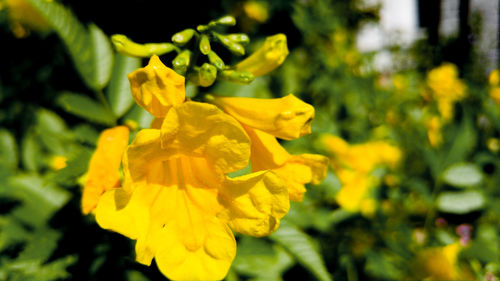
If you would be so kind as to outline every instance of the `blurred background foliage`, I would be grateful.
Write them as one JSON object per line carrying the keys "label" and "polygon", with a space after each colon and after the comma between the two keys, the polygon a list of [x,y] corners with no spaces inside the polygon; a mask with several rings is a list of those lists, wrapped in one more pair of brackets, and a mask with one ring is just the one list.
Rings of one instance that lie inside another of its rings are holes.
{"label": "blurred background foliage", "polygon": [[[257,49],[267,36],[282,33],[287,35],[290,53],[281,68],[244,86],[217,79],[208,89],[188,84],[188,95],[200,99],[209,92],[222,95],[266,98],[279,97],[292,93],[314,106],[316,111],[312,134],[283,144],[292,153],[315,152],[330,156],[331,163],[327,178],[319,186],[309,186],[303,202],[294,204],[277,231],[269,237],[260,239],[238,235],[238,253],[226,280],[488,280],[496,280],[500,274],[499,226],[500,222],[499,160],[500,140],[500,76],[497,59],[491,62],[473,38],[482,38],[486,22],[472,11],[469,0],[458,1],[457,32],[446,37],[439,33],[442,1],[416,1],[421,35],[408,45],[391,39],[382,49],[363,51],[356,45],[363,25],[380,23],[382,1],[343,0],[215,1],[172,3],[165,1],[84,1],[2,0],[0,14],[1,49],[0,92],[0,280],[161,280],[165,278],[155,267],[145,267],[134,262],[133,243],[120,235],[100,229],[92,216],[82,216],[80,208],[81,184],[100,131],[117,124],[125,124],[134,130],[148,126],[152,118],[132,102],[126,74],[145,64],[144,60],[120,55],[113,50],[109,36],[119,32],[140,43],[167,42],[174,33],[228,14],[236,17],[238,25],[227,28],[228,32],[245,33],[251,38],[248,54]],[[222,48],[212,46],[228,66],[242,60]],[[380,67],[377,61],[381,53],[390,55],[390,67]],[[485,37],[492,45],[498,46],[498,37]],[[161,60],[170,61],[176,56],[166,53]]]}

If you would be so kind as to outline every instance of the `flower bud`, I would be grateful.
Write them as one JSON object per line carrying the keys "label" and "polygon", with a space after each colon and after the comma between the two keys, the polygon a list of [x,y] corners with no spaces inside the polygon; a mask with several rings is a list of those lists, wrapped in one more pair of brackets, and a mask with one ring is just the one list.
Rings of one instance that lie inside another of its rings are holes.
{"label": "flower bud", "polygon": [[254,79],[255,78],[253,74],[249,72],[245,71],[225,70],[220,73],[220,77],[225,80],[236,83],[241,84],[247,84],[251,83]]}
{"label": "flower bud", "polygon": [[125,55],[136,57],[150,57],[154,55],[162,55],[168,53],[172,51],[176,48],[173,44],[169,43],[157,43],[139,44],[134,42],[128,38],[124,35],[120,34],[114,34],[111,38],[113,45],[118,52]]}
{"label": "flower bud", "polygon": [[176,72],[184,76],[190,63],[191,57],[192,52],[188,50],[184,50],[179,54],[176,57],[172,62],[173,67]]}
{"label": "flower bud", "polygon": [[231,40],[226,36],[218,34],[216,34],[216,37],[228,50],[237,55],[243,55],[245,54],[245,50],[243,46],[242,45]]}
{"label": "flower bud", "polygon": [[218,70],[222,70],[221,71],[225,69],[225,65],[223,61],[214,51],[210,51],[208,54],[208,58],[210,63],[214,65]]}
{"label": "flower bud", "polygon": [[186,29],[173,35],[171,39],[173,42],[181,46],[184,45],[191,40],[195,33],[195,30],[191,29]]}
{"label": "flower bud", "polygon": [[247,58],[236,65],[234,69],[241,71],[246,71],[250,72],[255,76],[260,76],[265,74],[275,69],[283,63],[289,52],[287,46],[287,40],[285,34],[277,34],[273,36],[267,37],[262,47],[261,47],[255,52]]}
{"label": "flower bud", "polygon": [[211,48],[208,36],[204,34],[201,37],[199,47],[202,54],[207,55],[210,53],[211,49]]}

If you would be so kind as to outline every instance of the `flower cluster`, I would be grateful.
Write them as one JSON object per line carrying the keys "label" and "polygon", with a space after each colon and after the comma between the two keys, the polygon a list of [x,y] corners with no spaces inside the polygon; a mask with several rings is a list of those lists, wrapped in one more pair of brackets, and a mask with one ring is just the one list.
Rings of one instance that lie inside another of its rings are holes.
{"label": "flower cluster", "polygon": [[458,78],[458,69],[454,64],[446,63],[431,70],[427,75],[427,84],[431,91],[433,99],[437,102],[438,110],[444,122],[450,121],[453,116],[453,107],[456,102],[462,100],[466,95],[466,85],[462,80]]}
{"label": "flower cluster", "polygon": [[[305,192],[304,183],[317,183],[325,177],[328,159],[322,156],[309,154],[289,155],[275,138],[294,139],[310,132],[311,121],[314,116],[314,108],[291,95],[283,98],[266,100],[216,97],[212,99],[213,104],[196,102],[185,99],[184,78],[163,64],[157,56],[152,56],[148,65],[129,74],[132,94],[137,103],[155,117],[150,128],[139,131],[130,145],[126,147],[115,144],[112,148],[100,142],[111,143],[105,132],[101,136],[89,170],[89,181],[99,180],[99,175],[91,175],[91,171],[101,169],[110,176],[101,175],[100,187],[87,192],[87,187],[97,185],[87,184],[82,201],[83,212],[88,213],[96,204],[86,199],[85,193],[105,192],[102,196],[90,197],[99,200],[94,212],[99,225],[136,240],[136,258],[138,262],[149,265],[154,257],[161,272],[172,280],[218,280],[225,276],[236,254],[236,241],[231,230],[256,237],[268,235],[277,229],[281,219],[289,210],[289,199],[300,200]],[[117,153],[107,167],[98,167],[103,157],[105,146]],[[120,187],[116,187],[116,177],[121,153],[124,149],[122,164],[124,177]],[[228,174],[245,168],[250,158],[252,173],[232,178]]]}
{"label": "flower cluster", "polygon": [[362,215],[371,216],[375,210],[375,202],[373,198],[372,193],[376,187],[380,185],[380,179],[372,174],[378,166],[386,166],[391,169],[396,168],[401,158],[401,152],[398,148],[383,141],[374,141],[361,144],[350,145],[342,139],[338,137],[330,135],[324,135],[321,140],[322,143],[332,156],[331,165],[337,176],[342,186],[336,197],[338,204],[344,209],[353,212],[361,211]]}

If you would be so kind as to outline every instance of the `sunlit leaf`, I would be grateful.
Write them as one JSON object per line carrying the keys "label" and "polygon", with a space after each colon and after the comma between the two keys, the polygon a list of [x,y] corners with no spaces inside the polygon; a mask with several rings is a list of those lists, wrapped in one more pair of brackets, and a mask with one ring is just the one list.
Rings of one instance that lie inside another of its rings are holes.
{"label": "sunlit leaf", "polygon": [[322,256],[311,240],[311,238],[297,227],[290,223],[284,220],[282,220],[281,224],[277,231],[272,234],[270,238],[280,244],[293,255],[299,263],[311,271],[319,280],[323,281],[332,280],[330,275],[325,266]]}
{"label": "sunlit leaf", "polygon": [[112,49],[108,38],[98,28],[93,25],[87,30],[83,24],[81,24],[72,12],[61,4],[55,1],[35,0],[28,0],[50,24],[60,37],[65,44],[70,54],[75,66],[86,85],[93,89],[102,89],[106,84],[109,79],[112,63]]}
{"label": "sunlit leaf", "polygon": [[107,84],[110,79],[111,75],[111,71],[113,66],[113,52],[109,38],[104,34],[102,30],[95,25],[90,23],[89,28],[90,37],[92,44],[92,48],[94,56],[93,58],[94,66],[94,79],[96,86],[100,89],[104,88]]}
{"label": "sunlit leaf", "polygon": [[476,190],[466,190],[468,191],[445,192],[441,193],[436,200],[436,203],[438,210],[445,212],[456,214],[465,214],[474,211],[479,210],[484,207],[485,199],[483,195],[480,191]]}
{"label": "sunlit leaf", "polygon": [[108,101],[114,114],[118,117],[120,117],[130,109],[134,102],[131,92],[129,81],[127,75],[141,66],[141,60],[138,58],[126,56],[120,54],[116,54],[111,78],[107,92]]}
{"label": "sunlit leaf", "polygon": [[39,143],[33,131],[34,130],[29,130],[22,140],[21,151],[21,155],[23,167],[27,170],[33,172],[37,171],[40,166],[39,161],[41,157],[41,148]]}
{"label": "sunlit leaf", "polygon": [[11,190],[11,196],[20,200],[21,200],[21,205],[15,208],[12,212],[13,215],[23,221],[32,225],[37,226],[44,225],[51,216],[69,200],[70,196],[69,192],[59,187],[51,185],[44,185],[43,179],[37,176],[29,175],[21,175],[9,178],[9,184],[13,187]]}
{"label": "sunlit leaf", "polygon": [[91,121],[106,125],[113,125],[115,121],[113,116],[104,106],[90,98],[86,96],[68,92],[67,92],[58,97],[58,103],[68,112]]}
{"label": "sunlit leaf", "polygon": [[21,253],[17,256],[17,261],[38,260],[43,263],[49,258],[52,253],[57,247],[57,242],[60,237],[60,233],[52,229],[44,228],[40,228],[35,231]]}
{"label": "sunlit leaf", "polygon": [[482,182],[483,175],[480,169],[477,165],[470,163],[460,163],[451,166],[444,171],[442,176],[444,181],[448,184],[458,187],[468,187],[478,185]]}

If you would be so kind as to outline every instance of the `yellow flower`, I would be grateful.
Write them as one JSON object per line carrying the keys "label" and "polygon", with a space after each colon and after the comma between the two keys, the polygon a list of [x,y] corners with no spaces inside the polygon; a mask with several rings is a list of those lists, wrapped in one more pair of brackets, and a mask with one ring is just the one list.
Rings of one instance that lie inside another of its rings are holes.
{"label": "yellow flower", "polygon": [[268,6],[266,2],[260,1],[246,1],[243,5],[243,11],[244,9],[246,15],[250,18],[261,23],[265,22],[268,18]]}
{"label": "yellow flower", "polygon": [[142,107],[156,117],[160,118],[165,116],[169,108],[173,105],[181,104],[185,99],[185,78],[163,64],[160,60],[158,56],[154,55],[150,59],[149,63],[146,67],[138,69],[128,75],[131,87],[132,94],[136,102]]}
{"label": "yellow flower", "polygon": [[489,94],[490,96],[497,105],[500,106],[500,87],[492,87],[491,89],[490,87]]}
{"label": "yellow flower", "polygon": [[67,158],[63,156],[58,155],[53,157],[52,158],[50,162],[50,167],[54,170],[60,170],[66,167],[67,165],[66,160],[67,162]]}
{"label": "yellow flower", "polygon": [[429,141],[432,147],[439,147],[443,140],[441,131],[442,123],[439,117],[437,116],[433,116],[427,121],[426,125],[427,129],[427,133]]}
{"label": "yellow flower", "polygon": [[118,186],[120,182],[120,178],[119,169],[122,157],[129,140],[129,129],[124,126],[118,126],[113,128],[104,130],[101,134],[98,140],[97,147],[91,158],[84,188],[82,194],[82,198],[81,207],[84,214],[90,213],[96,206],[102,194],[106,191]]}
{"label": "yellow flower", "polygon": [[241,71],[247,71],[251,73],[255,76],[260,76],[266,74],[275,69],[282,64],[285,59],[289,53],[287,46],[287,37],[283,34],[278,34],[271,36],[267,37],[263,45],[256,51],[251,55],[244,60],[238,63],[235,67],[236,70]]}
{"label": "yellow flower", "polygon": [[474,280],[473,276],[460,269],[458,265],[458,255],[462,248],[459,242],[456,242],[443,247],[435,247],[426,249],[418,253],[412,264],[413,274],[412,279],[424,280]]}
{"label": "yellow flower", "polygon": [[498,86],[500,83],[500,72],[497,68],[490,73],[490,74],[488,78],[489,84],[492,86]]}
{"label": "yellow flower", "polygon": [[430,71],[427,76],[427,83],[432,92],[434,98],[438,104],[438,109],[443,118],[444,121],[449,121],[453,116],[453,107],[456,102],[463,99],[466,95],[466,86],[463,81],[458,78],[458,69],[454,64],[448,63],[444,63],[444,64]]}
{"label": "yellow flower", "polygon": [[344,140],[336,136],[328,135],[322,135],[320,141],[331,155],[331,160],[332,168],[335,172],[342,186],[336,197],[337,203],[344,209],[353,212],[361,211],[364,216],[372,216],[376,209],[376,204],[371,195],[372,190],[380,184],[380,179],[373,177],[371,174],[377,167],[383,165],[393,169],[398,165],[402,157],[401,152],[398,148],[383,141],[374,141],[360,144],[350,145]]}
{"label": "yellow flower", "polygon": [[291,200],[301,201],[306,190],[304,185],[308,183],[319,184],[326,175],[328,160],[325,156],[312,154],[290,155],[279,143],[275,137],[289,140],[311,133],[311,123],[314,116],[314,108],[291,95],[277,99],[267,99],[224,97],[214,97],[212,101],[241,123],[249,136],[252,144],[250,157],[252,171],[271,170],[283,179],[286,183]]}
{"label": "yellow flower", "polygon": [[50,26],[43,16],[26,0],[6,0],[7,12],[9,19],[13,27],[14,34],[19,37],[25,37],[29,32],[25,29],[44,32],[49,30]]}
{"label": "yellow flower", "polygon": [[235,255],[236,245],[234,237],[229,227],[240,233],[256,236],[268,235],[279,226],[279,221],[289,210],[288,192],[282,181],[273,172],[263,171],[235,178],[228,178],[226,174],[246,167],[250,153],[250,140],[239,123],[213,105],[187,101],[178,105],[171,106],[161,125],[161,129],[154,128],[141,130],[127,149],[123,158],[124,186],[105,192],[96,209],[96,219],[101,227],[115,231],[137,241],[136,246],[137,261],[149,265],[154,257],[161,272],[172,280],[220,280],[226,275]]}

